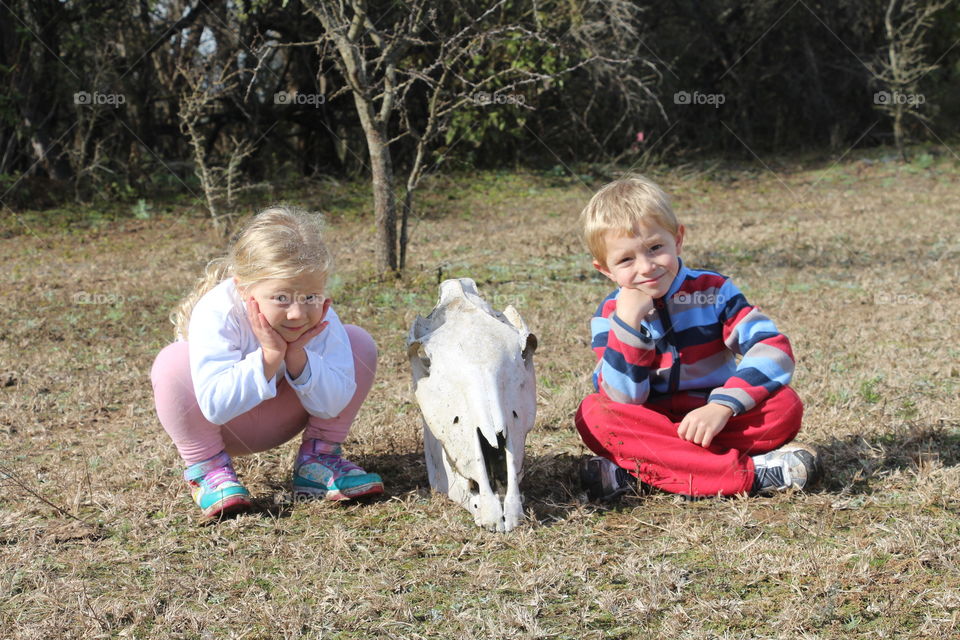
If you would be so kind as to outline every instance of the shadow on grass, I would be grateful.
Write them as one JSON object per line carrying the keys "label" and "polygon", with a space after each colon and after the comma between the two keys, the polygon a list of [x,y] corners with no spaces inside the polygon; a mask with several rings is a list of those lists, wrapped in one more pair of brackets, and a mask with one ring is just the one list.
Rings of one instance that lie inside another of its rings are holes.
{"label": "shadow on grass", "polygon": [[583,456],[568,454],[559,455],[528,456],[525,462],[525,469],[523,485],[525,500],[525,509],[532,510],[536,518],[543,526],[564,520],[572,512],[583,509],[578,469]]}
{"label": "shadow on grass", "polygon": [[399,454],[376,454],[356,457],[355,462],[368,471],[377,473],[382,477],[384,485],[384,493],[385,497],[400,495],[426,488],[429,489],[426,466],[423,451]]}
{"label": "shadow on grass", "polygon": [[[539,521],[545,523],[563,519],[566,514],[581,507],[577,494],[580,490],[577,475],[577,466],[581,457],[564,454],[559,456],[534,456],[528,454],[525,459],[522,486],[525,510],[532,510]],[[430,489],[423,451],[414,453],[371,455],[357,458],[357,462],[366,469],[380,474],[384,482],[384,498],[414,492],[429,493]]]}
{"label": "shadow on grass", "polygon": [[917,471],[934,462],[946,467],[960,464],[960,422],[953,420],[940,420],[935,424],[918,424],[906,425],[884,435],[852,436],[814,443],[818,448],[824,464],[824,478],[818,490],[850,494],[868,494],[873,492],[872,485],[890,473],[898,471]]}

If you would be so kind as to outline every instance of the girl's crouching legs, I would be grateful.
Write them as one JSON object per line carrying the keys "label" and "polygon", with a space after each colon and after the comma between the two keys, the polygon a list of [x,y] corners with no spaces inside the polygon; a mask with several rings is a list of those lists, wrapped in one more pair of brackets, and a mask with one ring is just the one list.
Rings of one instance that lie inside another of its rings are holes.
{"label": "girl's crouching legs", "polygon": [[164,348],[156,357],[151,372],[151,377],[157,414],[161,425],[172,440],[185,463],[189,465],[208,460],[225,449],[220,426],[206,420],[197,402],[192,382],[189,365],[188,342],[175,342]]}

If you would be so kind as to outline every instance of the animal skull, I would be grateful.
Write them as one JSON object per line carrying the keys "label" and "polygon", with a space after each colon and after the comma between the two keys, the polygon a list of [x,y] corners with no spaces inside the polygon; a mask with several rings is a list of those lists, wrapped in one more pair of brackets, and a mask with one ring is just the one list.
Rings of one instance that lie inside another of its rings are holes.
{"label": "animal skull", "polygon": [[408,355],[412,366],[414,391],[424,419],[424,448],[430,486],[471,511],[478,525],[501,532],[512,530],[522,519],[522,500],[519,485],[522,475],[525,439],[535,422],[536,396],[533,355],[538,342],[515,309],[508,305],[502,313],[494,310],[479,294],[473,279],[463,278],[444,281],[441,285],[439,302],[426,319],[417,316],[408,335]]}

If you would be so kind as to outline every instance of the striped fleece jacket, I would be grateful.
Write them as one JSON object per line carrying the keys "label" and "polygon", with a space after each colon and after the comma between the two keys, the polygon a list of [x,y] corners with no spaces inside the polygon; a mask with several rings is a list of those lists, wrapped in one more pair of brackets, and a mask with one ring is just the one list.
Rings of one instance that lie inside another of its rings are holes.
{"label": "striped fleece jacket", "polygon": [[[616,317],[617,289],[603,301],[591,321],[592,347],[599,361],[594,373],[594,385],[614,401],[642,405],[650,396],[667,395],[682,391],[707,394],[709,401],[729,407],[737,414],[748,411],[791,380],[795,362],[789,341],[757,307],[751,305],[729,278],[715,272],[687,269],[680,260],[679,271],[666,295],[654,301],[654,309],[642,321],[638,331]],[[736,355],[743,356],[738,364]]]}

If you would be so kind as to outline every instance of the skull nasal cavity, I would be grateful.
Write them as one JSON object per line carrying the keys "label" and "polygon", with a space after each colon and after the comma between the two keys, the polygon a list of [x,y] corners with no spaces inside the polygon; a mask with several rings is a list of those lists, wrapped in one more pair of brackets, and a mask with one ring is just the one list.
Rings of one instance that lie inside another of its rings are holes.
{"label": "skull nasal cavity", "polygon": [[458,424],[459,422],[459,418],[460,417],[456,416],[453,421],[454,424]]}

